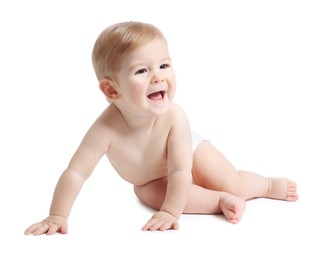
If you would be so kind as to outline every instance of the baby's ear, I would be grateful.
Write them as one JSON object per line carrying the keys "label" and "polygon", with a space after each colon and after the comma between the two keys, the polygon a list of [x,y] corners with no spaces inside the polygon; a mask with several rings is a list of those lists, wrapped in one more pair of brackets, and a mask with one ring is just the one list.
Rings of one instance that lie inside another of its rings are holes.
{"label": "baby's ear", "polygon": [[113,84],[112,80],[108,79],[102,79],[99,83],[99,85],[100,89],[103,93],[110,101],[114,101],[120,98],[121,96],[120,94],[113,85]]}

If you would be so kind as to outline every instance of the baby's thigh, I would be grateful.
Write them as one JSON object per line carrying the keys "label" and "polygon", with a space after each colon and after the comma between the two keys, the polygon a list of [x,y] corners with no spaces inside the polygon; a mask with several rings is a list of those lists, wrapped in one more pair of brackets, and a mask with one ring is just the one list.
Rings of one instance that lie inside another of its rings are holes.
{"label": "baby's thigh", "polygon": [[135,193],[140,200],[147,205],[155,209],[159,210],[164,200],[166,195],[167,183],[167,177],[165,177],[155,180],[154,180],[144,185],[136,186],[134,186],[134,189]]}
{"label": "baby's thigh", "polygon": [[193,164],[192,173],[194,181],[196,184],[209,189],[220,190],[225,190],[234,183],[238,176],[238,174],[236,170],[226,157],[208,141],[203,141],[197,147],[193,154]]}

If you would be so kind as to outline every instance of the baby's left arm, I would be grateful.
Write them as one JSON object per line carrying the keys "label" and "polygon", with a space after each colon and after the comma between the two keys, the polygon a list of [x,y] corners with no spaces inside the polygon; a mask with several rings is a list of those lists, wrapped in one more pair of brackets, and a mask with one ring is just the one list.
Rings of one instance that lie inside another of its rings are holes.
{"label": "baby's left arm", "polygon": [[183,212],[188,198],[192,181],[192,176],[191,172],[192,164],[192,155],[191,132],[188,120],[186,114],[182,109],[178,108],[173,115],[174,115],[174,122],[169,135],[168,142],[167,156],[168,164],[168,182],[166,196],[159,212],[153,215],[153,216],[144,227],[143,230],[155,230],[178,229],[178,223],[177,221]]}

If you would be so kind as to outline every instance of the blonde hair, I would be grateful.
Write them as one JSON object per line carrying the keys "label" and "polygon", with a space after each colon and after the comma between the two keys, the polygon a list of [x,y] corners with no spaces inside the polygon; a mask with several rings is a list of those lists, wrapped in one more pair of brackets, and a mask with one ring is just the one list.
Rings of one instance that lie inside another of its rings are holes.
{"label": "blonde hair", "polygon": [[160,30],[154,26],[150,24],[139,22],[122,22],[110,26],[101,33],[95,42],[92,53],[92,63],[97,77],[99,81],[104,78],[111,77],[115,72],[119,70],[121,61],[124,56],[139,47],[151,41],[156,38],[160,38],[166,40],[164,36]]}

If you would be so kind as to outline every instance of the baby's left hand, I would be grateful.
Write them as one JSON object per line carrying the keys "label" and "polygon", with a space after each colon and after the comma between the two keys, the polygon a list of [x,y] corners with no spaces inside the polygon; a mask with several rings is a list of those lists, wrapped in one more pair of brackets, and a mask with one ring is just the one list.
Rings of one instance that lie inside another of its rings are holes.
{"label": "baby's left hand", "polygon": [[177,218],[170,214],[164,211],[158,211],[160,212],[155,213],[147,223],[143,226],[142,230],[145,231],[154,231],[158,230],[163,231],[171,229],[173,229],[177,230],[179,227],[179,226]]}

